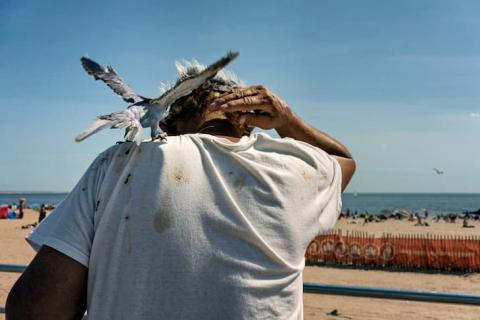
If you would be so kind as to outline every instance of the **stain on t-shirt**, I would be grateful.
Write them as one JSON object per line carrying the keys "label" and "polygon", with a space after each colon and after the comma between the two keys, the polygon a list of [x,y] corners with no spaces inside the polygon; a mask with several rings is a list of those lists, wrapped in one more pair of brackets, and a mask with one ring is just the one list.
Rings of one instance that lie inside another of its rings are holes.
{"label": "stain on t-shirt", "polygon": [[171,208],[172,208],[170,195],[166,194],[162,197],[161,205],[157,210],[154,216],[153,223],[154,228],[156,232],[161,233],[163,232],[170,227],[172,222],[171,214]]}

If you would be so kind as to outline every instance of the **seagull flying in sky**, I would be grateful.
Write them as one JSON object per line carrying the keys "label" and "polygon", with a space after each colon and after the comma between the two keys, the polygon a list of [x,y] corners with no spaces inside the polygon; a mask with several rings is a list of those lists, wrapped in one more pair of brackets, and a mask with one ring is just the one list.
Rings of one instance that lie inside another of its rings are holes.
{"label": "seagull flying in sky", "polygon": [[238,52],[229,52],[228,54],[209,66],[199,73],[191,76],[185,76],[177,80],[176,84],[171,88],[166,91],[159,97],[154,99],[141,96],[135,93],[117,74],[112,67],[105,67],[86,57],[81,58],[82,65],[86,72],[96,80],[101,80],[124,100],[130,104],[126,109],[106,115],[101,115],[86,129],[76,136],[75,140],[79,142],[96,133],[106,128],[126,128],[124,139],[127,141],[135,141],[136,145],[140,145],[142,138],[142,128],[150,127],[152,140],[165,139],[166,135],[160,127],[160,121],[164,119],[168,114],[170,106],[178,99],[187,95],[207,81],[212,78],[223,68],[234,59],[238,56]]}
{"label": "seagull flying in sky", "polygon": [[436,171],[434,172],[438,175],[443,175],[444,173],[444,172],[436,168],[431,169],[434,171]]}

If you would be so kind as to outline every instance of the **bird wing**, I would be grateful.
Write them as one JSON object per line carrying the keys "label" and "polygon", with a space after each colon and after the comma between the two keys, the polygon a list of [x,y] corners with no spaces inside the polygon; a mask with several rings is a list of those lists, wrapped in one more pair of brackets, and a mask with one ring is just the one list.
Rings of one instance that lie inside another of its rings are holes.
{"label": "bird wing", "polygon": [[138,95],[119,77],[112,67],[105,67],[86,57],[81,57],[81,63],[86,72],[90,75],[94,77],[95,80],[101,80],[107,84],[113,91],[122,97],[124,101],[131,103],[135,103],[144,100],[145,98]]}
{"label": "bird wing", "polygon": [[219,71],[238,56],[238,52],[229,52],[228,54],[209,66],[204,70],[196,75],[180,80],[174,87],[168,90],[162,95],[158,98],[150,100],[150,103],[167,107],[180,98],[189,94],[194,90],[200,87],[204,83],[216,75],[218,71]]}

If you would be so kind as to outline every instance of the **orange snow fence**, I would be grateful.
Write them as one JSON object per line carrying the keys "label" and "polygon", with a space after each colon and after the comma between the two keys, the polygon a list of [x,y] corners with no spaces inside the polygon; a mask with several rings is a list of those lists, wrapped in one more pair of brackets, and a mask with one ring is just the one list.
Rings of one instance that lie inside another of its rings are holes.
{"label": "orange snow fence", "polygon": [[443,236],[426,234],[416,235],[399,235],[385,234],[381,237],[376,237],[363,232],[353,232],[342,235],[342,230],[318,236],[309,244],[306,253],[307,262],[312,263],[350,265],[359,266],[408,268],[456,270],[471,271],[480,269],[480,236]]}

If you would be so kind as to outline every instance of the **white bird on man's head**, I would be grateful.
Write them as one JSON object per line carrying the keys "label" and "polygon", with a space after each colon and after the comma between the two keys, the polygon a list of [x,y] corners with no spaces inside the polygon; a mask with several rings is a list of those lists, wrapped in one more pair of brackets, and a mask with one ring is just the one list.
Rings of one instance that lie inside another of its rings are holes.
{"label": "white bird on man's head", "polygon": [[135,141],[136,145],[140,145],[142,138],[142,128],[150,127],[152,140],[162,139],[166,139],[166,134],[160,127],[160,122],[168,115],[170,107],[175,101],[189,94],[207,81],[215,77],[218,72],[239,55],[235,52],[229,52],[228,54],[201,71],[190,74],[187,69],[177,80],[175,85],[171,88],[165,91],[160,97],[153,99],[144,97],[137,94],[116,74],[112,67],[105,67],[86,57],[81,58],[82,65],[88,74],[93,76],[95,80],[101,80],[107,84],[113,91],[122,97],[125,102],[132,103],[126,109],[106,115],[101,115],[86,129],[76,136],[75,141],[80,142],[93,134],[106,128],[125,128],[126,130],[124,137],[126,141]]}

